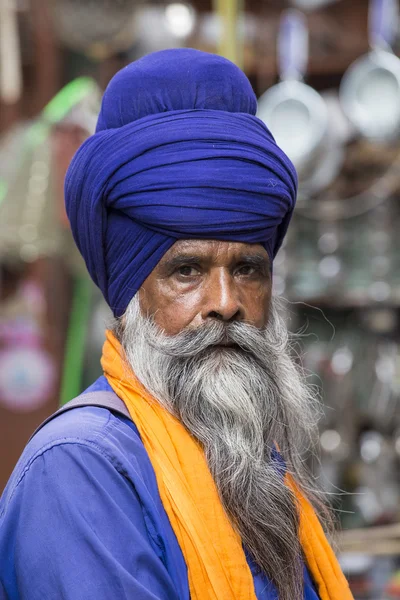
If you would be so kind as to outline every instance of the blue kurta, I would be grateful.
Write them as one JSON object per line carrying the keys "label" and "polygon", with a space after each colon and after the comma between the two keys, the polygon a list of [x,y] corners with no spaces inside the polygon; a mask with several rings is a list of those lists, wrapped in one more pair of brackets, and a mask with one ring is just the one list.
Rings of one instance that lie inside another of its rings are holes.
{"label": "blue kurta", "polygon": [[[47,424],[27,445],[8,483],[0,502],[0,600],[186,600],[190,598],[186,564],[160,498],[154,471],[135,425],[129,420],[98,407],[82,407],[64,413]],[[276,600],[276,593],[272,585],[248,558],[258,600]],[[304,600],[318,599],[306,567]],[[86,391],[110,390],[106,378],[102,377]]]}

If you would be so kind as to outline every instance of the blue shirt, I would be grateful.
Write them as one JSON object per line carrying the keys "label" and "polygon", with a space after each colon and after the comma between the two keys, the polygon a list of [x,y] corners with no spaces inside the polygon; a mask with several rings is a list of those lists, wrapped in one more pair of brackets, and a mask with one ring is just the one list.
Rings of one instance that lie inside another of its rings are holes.
{"label": "blue shirt", "polygon": [[[130,420],[113,414],[106,409],[94,407],[80,407],[62,414],[43,427],[28,444],[15,468],[0,501],[0,600],[190,600],[186,563],[162,504],[153,469],[136,427]],[[273,586],[248,557],[249,565],[253,575],[257,600],[276,600],[277,596]],[[305,567],[305,600],[319,599]],[[86,391],[110,390],[105,377],[101,378]]]}

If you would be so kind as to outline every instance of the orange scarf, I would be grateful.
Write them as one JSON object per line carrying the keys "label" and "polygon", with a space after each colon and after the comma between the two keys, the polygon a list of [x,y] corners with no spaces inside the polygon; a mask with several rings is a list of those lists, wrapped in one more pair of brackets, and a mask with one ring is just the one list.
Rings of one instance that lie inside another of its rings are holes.
{"label": "orange scarf", "polygon": [[[146,392],[127,367],[122,357],[122,348],[111,332],[107,331],[101,363],[106,377],[114,392],[124,401],[139,432],[154,469],[161,499],[183,554],[188,569],[189,587],[192,600],[256,600],[252,576],[243,551],[240,537],[231,524],[223,508],[200,445],[186,430],[183,425]],[[297,489],[293,481],[288,481],[298,498],[301,507],[300,526],[300,537],[306,561],[318,589],[321,600],[352,600],[351,592],[324,534],[321,526],[311,506]]]}

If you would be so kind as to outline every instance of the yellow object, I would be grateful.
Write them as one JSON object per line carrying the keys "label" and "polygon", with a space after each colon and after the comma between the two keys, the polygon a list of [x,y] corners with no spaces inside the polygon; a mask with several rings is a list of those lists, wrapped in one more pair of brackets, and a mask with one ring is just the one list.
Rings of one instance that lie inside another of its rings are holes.
{"label": "yellow object", "polygon": [[[122,358],[122,347],[111,332],[107,331],[101,362],[105,376],[115,393],[124,401],[139,432],[154,469],[161,499],[183,554],[188,570],[191,600],[256,600],[252,575],[248,566],[239,534],[235,531],[223,508],[213,479],[209,471],[201,446],[187,431],[183,425],[150,396],[136,379]],[[301,507],[300,528],[301,541],[308,567],[318,587],[321,600],[351,600],[352,596],[347,583],[311,506],[300,493],[293,481],[287,481],[295,491]]]}
{"label": "yellow object", "polygon": [[239,30],[239,17],[242,12],[242,0],[213,0],[213,7],[220,25],[219,32],[220,32],[217,51],[221,55],[235,63],[238,67],[243,68],[243,36]]}

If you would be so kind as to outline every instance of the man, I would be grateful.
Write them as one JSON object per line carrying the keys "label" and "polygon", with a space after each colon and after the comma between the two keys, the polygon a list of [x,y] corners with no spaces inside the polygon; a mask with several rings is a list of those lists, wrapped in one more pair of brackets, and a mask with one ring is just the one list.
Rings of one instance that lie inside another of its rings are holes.
{"label": "man", "polygon": [[66,181],[66,205],[74,237],[95,283],[99,286],[117,319],[111,331],[107,331],[102,360],[104,374],[87,392],[113,391],[129,409],[129,419],[95,406],[76,408],[53,419],[32,438],[17,466],[2,498],[0,541],[2,594],[6,599],[125,599],[270,600],[346,600],[352,596],[311,505],[324,515],[324,510],[303,467],[302,453],[312,441],[316,422],[315,399],[288,353],[288,334],[271,296],[273,260],[285,234],[294,207],[297,183],[295,170],[256,115],[256,99],[244,74],[226,59],[192,50],[171,50],[150,55],[125,68],[113,78],[103,98],[96,134],[82,145],[71,164]]}

